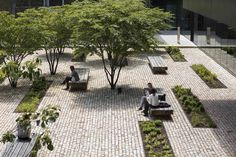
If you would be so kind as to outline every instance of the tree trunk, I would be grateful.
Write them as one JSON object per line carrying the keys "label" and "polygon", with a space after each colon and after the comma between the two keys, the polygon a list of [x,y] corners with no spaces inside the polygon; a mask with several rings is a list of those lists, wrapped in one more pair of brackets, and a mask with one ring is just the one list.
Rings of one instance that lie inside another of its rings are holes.
{"label": "tree trunk", "polygon": [[116,84],[110,84],[111,90],[114,90],[116,88]]}
{"label": "tree trunk", "polygon": [[[111,90],[114,90],[116,87],[116,85],[118,81],[122,67],[123,67],[121,61],[120,61],[117,69],[116,65],[115,67],[116,61],[113,60],[110,54],[110,57],[108,54],[109,57],[108,58],[110,67],[110,71],[109,71],[105,62],[105,60],[103,56],[102,59],[103,63],[105,74],[106,72],[106,76],[111,88]],[[118,71],[117,73],[116,75],[116,71]]]}
{"label": "tree trunk", "polygon": [[57,70],[58,65],[61,54],[62,54],[63,48],[58,48],[60,49],[55,48],[54,49],[46,50],[45,49],[46,53],[46,57],[49,64],[49,68],[50,72],[51,75],[55,75]]}
{"label": "tree trunk", "polygon": [[16,88],[17,86],[17,82],[16,81],[12,81],[11,83],[10,81],[10,84],[12,88]]}
{"label": "tree trunk", "polygon": [[53,69],[50,73],[51,75],[55,75],[56,73],[56,71],[55,73]]}

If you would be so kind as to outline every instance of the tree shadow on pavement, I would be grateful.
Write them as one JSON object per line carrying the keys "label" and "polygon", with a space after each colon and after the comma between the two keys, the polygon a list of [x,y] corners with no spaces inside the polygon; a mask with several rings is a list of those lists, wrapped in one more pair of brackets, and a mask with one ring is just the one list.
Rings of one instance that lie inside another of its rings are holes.
{"label": "tree shadow on pavement", "polygon": [[143,93],[143,89],[142,88],[130,87],[129,85],[128,85],[121,86],[122,90],[122,94],[118,94],[118,93],[117,89],[113,90],[107,87],[100,88],[96,88],[89,90],[86,92],[72,92],[70,93],[75,95],[73,100],[77,107],[100,111],[112,109],[115,110],[126,109],[130,109],[137,108],[139,104],[140,98],[141,97]]}

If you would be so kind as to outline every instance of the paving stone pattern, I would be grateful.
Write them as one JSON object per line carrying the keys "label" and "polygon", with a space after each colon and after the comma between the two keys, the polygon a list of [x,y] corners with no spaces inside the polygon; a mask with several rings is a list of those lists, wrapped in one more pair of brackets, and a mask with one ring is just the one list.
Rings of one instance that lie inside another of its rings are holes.
{"label": "paving stone pattern", "polygon": [[[39,52],[39,57],[43,59],[42,69],[45,76],[54,81],[40,105],[39,109],[49,104],[55,104],[61,106],[62,111],[58,121],[51,126],[53,140],[55,149],[51,152],[44,149],[39,152],[39,157],[140,157],[144,157],[143,145],[138,125],[138,121],[149,120],[136,110],[138,106],[144,88],[147,82],[152,82],[154,86],[164,88],[167,94],[167,100],[173,105],[174,113],[172,117],[172,121],[165,121],[164,124],[172,147],[176,157],[205,157],[209,156],[216,157],[232,156],[236,155],[236,101],[235,97],[236,87],[236,78],[230,74],[197,48],[189,49],[181,49],[188,62],[175,62],[165,53],[161,53],[168,66],[168,75],[153,75],[148,65],[145,55],[137,57],[129,57],[129,65],[123,69],[118,84],[123,89],[122,94],[110,90],[99,58],[95,56],[89,56],[87,62],[83,63],[70,62],[71,57],[70,53],[64,53],[58,68],[58,74],[54,76],[48,76],[48,67],[43,52]],[[170,88],[179,84],[191,88],[193,93],[198,96],[209,114],[218,127],[217,129],[199,128],[193,128],[187,118],[172,92]],[[12,113],[27,91],[29,87],[28,81],[20,81],[19,88],[12,90],[7,85],[7,80],[0,87],[0,134],[14,127],[17,114]],[[90,68],[90,78],[87,92],[70,92],[63,90],[60,83],[65,76],[69,74],[68,70],[70,65],[75,65],[75,67],[85,67]],[[196,63],[204,64],[210,70],[218,75],[219,80],[223,82],[228,88],[224,89],[210,89],[189,66]],[[0,144],[0,152],[4,149],[6,145]],[[70,50],[65,51],[70,52]]]}

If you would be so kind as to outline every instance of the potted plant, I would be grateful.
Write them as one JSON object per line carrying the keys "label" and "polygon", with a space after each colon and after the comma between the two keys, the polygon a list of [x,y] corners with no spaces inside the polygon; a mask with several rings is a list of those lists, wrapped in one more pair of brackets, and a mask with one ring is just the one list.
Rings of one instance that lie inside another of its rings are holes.
{"label": "potted plant", "polygon": [[[36,142],[31,152],[30,157],[34,157],[37,156],[37,152],[43,147],[41,146],[46,146],[49,151],[53,150],[53,144],[51,139],[50,136],[49,124],[55,122],[59,116],[60,108],[56,106],[49,105],[44,108],[38,112],[34,113],[25,113],[20,116],[16,119],[17,124],[16,127],[17,137],[20,139],[29,139],[31,134],[32,122],[36,122],[36,127],[41,127],[40,132],[37,137]],[[9,142],[13,142],[16,137],[14,133],[14,129],[11,131],[7,131],[4,135],[3,133],[2,138],[0,141],[4,143]]]}
{"label": "potted plant", "polygon": [[32,114],[30,113],[25,113],[16,119],[17,125],[17,135],[19,139],[25,139],[30,138],[31,132],[31,118]]}

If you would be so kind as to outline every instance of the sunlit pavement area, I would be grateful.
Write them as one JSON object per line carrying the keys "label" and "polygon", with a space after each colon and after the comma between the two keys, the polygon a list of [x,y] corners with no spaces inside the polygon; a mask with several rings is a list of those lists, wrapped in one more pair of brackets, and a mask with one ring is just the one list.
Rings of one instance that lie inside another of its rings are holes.
{"label": "sunlit pavement area", "polygon": [[[43,157],[47,156],[56,157],[143,157],[144,153],[143,146],[138,124],[138,121],[149,120],[140,113],[137,108],[147,82],[152,82],[154,86],[164,88],[167,95],[167,101],[173,106],[174,112],[171,121],[164,121],[164,123],[171,146],[174,152],[175,156],[180,157],[198,156],[205,157],[209,156],[216,157],[236,156],[236,99],[235,95],[236,91],[236,78],[219,65],[200,50],[196,48],[180,49],[187,61],[179,63],[173,61],[167,53],[161,53],[168,67],[167,75],[153,75],[147,63],[146,55],[134,56],[128,58],[128,65],[122,70],[118,85],[122,90],[122,94],[117,94],[116,90],[110,91],[103,68],[101,60],[96,56],[89,56],[86,62],[82,63],[71,62],[71,50],[68,49],[61,59],[58,69],[58,74],[54,76],[49,76],[48,65],[46,61],[44,51],[33,57],[40,57],[43,61],[41,68],[45,76],[50,80],[54,80],[47,92],[40,105],[39,109],[49,104],[53,104],[61,106],[61,114],[57,122],[52,125],[51,130],[54,145],[55,149],[51,152],[45,149],[40,150],[39,156]],[[217,125],[216,129],[202,128],[193,128],[171,90],[176,85],[182,85],[185,87],[191,88],[193,93],[198,97],[203,104],[207,112]],[[16,126],[15,120],[18,114],[12,113],[23,98],[30,86],[27,81],[20,81],[19,87],[13,91],[9,86],[7,80],[0,87],[0,135]],[[87,92],[69,92],[61,89],[65,88],[60,85],[63,78],[69,74],[69,68],[70,64],[76,67],[85,67],[90,69],[90,77]],[[227,86],[227,88],[219,89],[210,89],[189,66],[196,63],[204,64],[208,69],[217,74],[219,80]],[[0,151],[4,150],[6,145],[0,144]]]}

